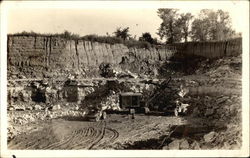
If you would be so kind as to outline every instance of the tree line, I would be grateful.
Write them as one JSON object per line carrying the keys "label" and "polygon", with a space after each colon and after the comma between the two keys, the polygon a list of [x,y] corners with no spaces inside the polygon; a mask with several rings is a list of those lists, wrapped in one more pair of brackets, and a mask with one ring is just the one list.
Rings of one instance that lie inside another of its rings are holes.
{"label": "tree line", "polygon": [[[164,42],[168,44],[180,42],[195,41],[213,41],[224,40],[236,37],[241,35],[240,33],[236,33],[232,28],[232,24],[231,19],[229,13],[222,10],[202,9],[196,18],[192,13],[180,13],[178,9],[158,9],[157,13],[159,17],[160,17],[162,21],[157,31],[157,35],[159,35],[160,39],[166,41]],[[119,28],[114,32],[115,36],[123,39],[124,40],[131,39],[131,35],[129,33],[129,27],[123,29]],[[159,42],[156,38],[152,38],[151,34],[149,32],[145,32],[139,37],[139,41],[145,41],[151,44],[159,44]]]}
{"label": "tree line", "polygon": [[168,43],[183,42],[181,41],[187,42],[188,40],[193,41],[204,41],[223,40],[235,37],[237,34],[232,28],[231,19],[229,13],[222,10],[218,10],[204,9],[201,10],[197,17],[195,17],[190,13],[179,13],[179,9],[158,9],[157,12],[162,21],[157,33],[161,39],[165,39],[167,44]]}
{"label": "tree line", "polygon": [[[181,42],[194,41],[203,41],[224,40],[239,36],[242,34],[236,32],[232,28],[231,19],[229,13],[221,10],[202,9],[196,18],[192,13],[182,13],[177,9],[160,8],[156,11],[158,15],[162,21],[156,33],[164,43],[168,44]],[[91,41],[114,44],[117,43],[122,43],[129,47],[142,47],[147,48],[152,45],[164,44],[156,38],[152,38],[151,34],[149,32],[145,32],[137,39],[129,33],[129,27],[122,28],[118,27],[111,36],[107,32],[105,36],[99,36],[94,34],[81,37],[77,34],[72,33],[67,31],[61,34],[54,34],[54,36],[59,36],[63,37],[67,39],[81,39]],[[26,32],[25,32],[15,34],[17,35],[33,35],[37,33],[32,32],[30,33]]]}

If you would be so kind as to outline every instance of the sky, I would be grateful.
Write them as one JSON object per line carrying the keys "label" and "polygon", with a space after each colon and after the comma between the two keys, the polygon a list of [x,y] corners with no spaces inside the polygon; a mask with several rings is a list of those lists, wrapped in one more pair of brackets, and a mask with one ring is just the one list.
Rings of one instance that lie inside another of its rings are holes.
{"label": "sky", "polygon": [[101,3],[79,2],[75,3],[71,2],[60,3],[54,2],[49,3],[46,0],[46,3],[27,2],[11,3],[6,4],[7,29],[7,33],[15,33],[25,31],[32,31],[40,33],[61,33],[66,30],[83,36],[89,34],[106,35],[106,33],[112,34],[118,27],[129,27],[130,33],[133,36],[139,37],[145,32],[150,32],[153,37],[160,38],[156,33],[160,25],[161,21],[157,14],[157,8],[178,8],[182,13],[189,12],[196,16],[201,9],[207,8],[214,9],[223,9],[224,11],[228,11],[232,19],[232,27],[238,32],[242,32],[246,25],[242,21],[242,14],[246,9],[244,10],[245,3],[224,1],[219,3],[215,1],[211,3],[207,2],[201,3],[196,2],[184,3],[183,1],[174,3],[170,2],[166,3],[161,1],[157,3],[151,2],[139,2],[135,3],[129,2],[111,2],[108,4],[103,2]]}

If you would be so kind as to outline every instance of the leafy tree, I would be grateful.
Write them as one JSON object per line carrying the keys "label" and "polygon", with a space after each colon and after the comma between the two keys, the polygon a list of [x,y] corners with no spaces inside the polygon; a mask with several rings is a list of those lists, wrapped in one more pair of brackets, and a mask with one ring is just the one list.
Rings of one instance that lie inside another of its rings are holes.
{"label": "leafy tree", "polygon": [[140,38],[139,36],[139,41],[145,41],[151,44],[157,44],[157,39],[153,39],[150,33],[146,32],[145,33],[144,32]]}
{"label": "leafy tree", "polygon": [[166,39],[166,43],[172,43],[181,41],[181,33],[180,35],[181,29],[178,25],[178,10],[176,9],[158,9],[158,15],[162,20],[162,22],[159,29],[158,30],[157,34],[159,35],[161,39],[165,38]]}
{"label": "leafy tree", "polygon": [[200,11],[199,18],[195,19],[192,24],[192,37],[191,37],[193,41],[200,41],[219,40],[231,38],[235,33],[233,29],[232,31],[231,24],[231,19],[228,12],[225,12],[221,10],[214,11],[209,9],[204,9]]}
{"label": "leafy tree", "polygon": [[206,29],[208,25],[208,21],[203,20],[199,19],[195,19],[192,24],[191,39],[194,41],[206,41],[208,38],[208,29]]}
{"label": "leafy tree", "polygon": [[115,36],[123,39],[124,40],[128,39],[131,35],[129,33],[129,27],[123,28],[123,30],[120,26],[119,28],[117,28],[115,32],[114,31]]}
{"label": "leafy tree", "polygon": [[178,18],[176,24],[177,22],[177,26],[179,26],[181,30],[180,30],[181,32],[180,33],[183,40],[184,38],[185,43],[186,41],[187,43],[188,37],[190,34],[189,28],[190,24],[190,23],[193,17],[191,13],[187,13],[185,14],[184,13],[180,14],[180,17]]}

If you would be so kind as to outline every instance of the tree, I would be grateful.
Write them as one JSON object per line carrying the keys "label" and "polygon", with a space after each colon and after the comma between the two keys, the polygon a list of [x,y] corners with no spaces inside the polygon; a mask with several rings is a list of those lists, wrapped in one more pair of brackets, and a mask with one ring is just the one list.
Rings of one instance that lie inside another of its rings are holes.
{"label": "tree", "polygon": [[180,17],[178,18],[176,24],[177,22],[177,26],[179,26],[181,30],[180,34],[181,34],[180,36],[184,39],[185,43],[186,41],[187,43],[188,37],[190,33],[189,29],[190,23],[193,17],[191,13],[187,13],[185,14],[184,13],[180,14]]}
{"label": "tree", "polygon": [[204,9],[200,11],[199,18],[195,19],[192,24],[192,37],[191,37],[193,41],[202,41],[217,40],[221,40],[231,38],[235,33],[235,32],[231,27],[231,19],[228,12],[225,12],[221,10],[214,11],[209,9]]}
{"label": "tree", "polygon": [[192,24],[191,39],[194,41],[206,41],[208,38],[208,29],[206,29],[206,28],[208,24],[206,23],[208,22],[200,19],[195,19]]}
{"label": "tree", "polygon": [[172,43],[181,41],[180,27],[176,26],[178,25],[177,21],[178,17],[178,10],[176,9],[158,9],[158,15],[162,20],[162,22],[159,29],[158,30],[157,34],[159,35],[161,39],[165,38],[166,39],[166,43]]}
{"label": "tree", "polygon": [[150,33],[146,32],[145,33],[144,32],[140,38],[139,36],[139,41],[145,41],[151,44],[157,44],[157,39],[153,39]]}
{"label": "tree", "polygon": [[114,31],[115,36],[123,39],[124,40],[128,39],[131,35],[129,33],[129,27],[127,27],[123,29],[120,27],[118,28],[117,28],[115,32]]}

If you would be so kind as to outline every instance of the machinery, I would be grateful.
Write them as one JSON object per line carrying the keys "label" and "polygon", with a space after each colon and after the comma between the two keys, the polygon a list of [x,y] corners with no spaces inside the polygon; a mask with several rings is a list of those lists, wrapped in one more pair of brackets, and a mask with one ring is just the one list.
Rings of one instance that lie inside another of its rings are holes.
{"label": "machinery", "polygon": [[96,121],[96,122],[102,119],[105,120],[107,116],[106,112],[107,111],[96,108],[92,108],[88,110],[86,117],[89,121]]}
{"label": "machinery", "polygon": [[149,108],[145,106],[145,104],[142,100],[142,94],[140,93],[127,92],[125,93],[120,93],[119,98],[119,102],[121,110],[122,109],[128,109],[130,113],[130,114],[134,114],[136,112],[143,113],[147,114],[149,112]]}
{"label": "machinery", "polygon": [[[187,110],[188,104],[184,104],[179,101],[175,101],[175,102],[172,101],[168,103],[167,104],[163,103],[164,106],[155,105],[153,102],[153,101],[158,99],[159,98],[163,97],[163,95],[165,95],[168,97],[172,97],[168,99],[171,100],[175,100],[181,96],[178,93],[179,90],[175,90],[168,86],[172,78],[170,76],[168,80],[165,80],[159,84],[160,83],[156,83],[152,80],[150,80],[143,83],[150,84],[152,84],[156,86],[157,88],[156,92],[152,94],[146,102],[146,106],[156,110],[157,111],[161,111],[167,113],[174,113],[175,116],[178,116],[179,113],[184,114],[185,114]],[[166,89],[169,92],[167,93],[166,94]],[[182,95],[181,97],[183,97]]]}
{"label": "machinery", "polygon": [[[156,90],[146,99],[142,94],[143,93],[127,92],[123,92],[119,94],[119,106],[122,110],[120,111],[124,112],[129,111],[129,113],[133,115],[132,116],[136,113],[140,113],[147,114],[152,110],[152,113],[155,109],[155,111],[167,113],[174,113],[177,117],[179,112],[180,113],[185,113],[186,111],[187,104],[184,104],[180,102],[172,102],[175,100],[179,97],[177,92],[180,90],[174,90],[170,87],[168,85],[171,80],[171,76],[170,78],[161,82],[152,80],[142,81],[146,84],[152,84],[156,86]],[[103,107],[98,108],[90,107],[87,113],[86,117],[90,120],[98,121],[101,119],[106,119],[107,116],[106,111],[108,109],[102,109]],[[162,103],[161,99],[163,96],[166,100]],[[169,102],[166,101],[171,101]]]}

